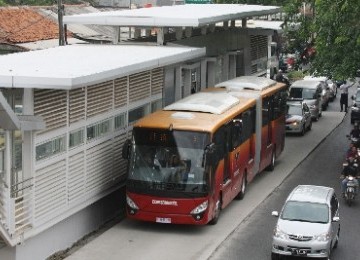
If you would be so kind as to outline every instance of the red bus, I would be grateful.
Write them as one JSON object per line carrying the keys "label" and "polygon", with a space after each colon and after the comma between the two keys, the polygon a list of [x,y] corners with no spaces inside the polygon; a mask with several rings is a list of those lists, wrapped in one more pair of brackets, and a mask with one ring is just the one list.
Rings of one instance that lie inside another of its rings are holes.
{"label": "red bus", "polygon": [[[268,79],[253,77],[239,77],[233,83],[229,81],[208,90],[191,95],[137,121],[133,127],[132,138],[125,142],[122,157],[129,160],[128,168],[129,172],[126,187],[127,217],[139,220],[163,223],[188,224],[217,224],[221,210],[234,199],[241,199],[245,196],[246,186],[260,172],[266,168],[273,170],[276,157],[280,154],[284,147],[285,131],[286,85]],[[245,87],[240,88],[240,80]]]}

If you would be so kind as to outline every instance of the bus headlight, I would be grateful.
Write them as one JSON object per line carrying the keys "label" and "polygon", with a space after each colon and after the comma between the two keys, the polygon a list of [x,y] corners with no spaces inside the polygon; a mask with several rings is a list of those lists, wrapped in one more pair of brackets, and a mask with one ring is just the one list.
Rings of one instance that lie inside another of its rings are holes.
{"label": "bus headlight", "polygon": [[132,215],[136,214],[136,212],[137,212],[139,208],[138,207],[132,199],[126,195],[126,200],[128,207],[129,213]]}
{"label": "bus headlight", "polygon": [[192,210],[190,213],[195,219],[196,220],[201,220],[203,217],[205,211],[208,207],[208,200],[205,201]]}

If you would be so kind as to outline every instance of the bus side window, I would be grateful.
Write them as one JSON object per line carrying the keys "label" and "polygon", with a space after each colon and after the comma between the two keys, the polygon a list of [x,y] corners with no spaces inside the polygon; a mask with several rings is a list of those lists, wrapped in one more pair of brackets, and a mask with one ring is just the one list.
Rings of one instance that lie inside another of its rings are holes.
{"label": "bus side window", "polygon": [[231,146],[232,150],[236,149],[242,142],[242,125],[241,116],[238,116],[233,120],[231,132],[232,138],[231,142]]}

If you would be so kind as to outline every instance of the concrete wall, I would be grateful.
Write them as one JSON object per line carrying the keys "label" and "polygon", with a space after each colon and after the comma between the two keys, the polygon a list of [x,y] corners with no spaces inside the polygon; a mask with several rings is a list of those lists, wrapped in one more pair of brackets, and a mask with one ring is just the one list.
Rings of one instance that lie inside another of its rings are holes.
{"label": "concrete wall", "polygon": [[90,230],[98,230],[103,224],[112,219],[121,219],[124,214],[125,204],[125,196],[124,187],[98,201],[92,205],[48,229],[36,236],[27,240],[22,244],[12,247],[5,247],[0,249],[0,260],[42,260],[59,251],[71,247],[76,242],[88,234]]}

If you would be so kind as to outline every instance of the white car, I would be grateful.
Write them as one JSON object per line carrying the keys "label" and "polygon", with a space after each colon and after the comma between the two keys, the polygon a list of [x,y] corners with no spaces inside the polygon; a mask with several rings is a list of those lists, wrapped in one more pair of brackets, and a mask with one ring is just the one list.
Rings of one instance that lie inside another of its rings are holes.
{"label": "white car", "polygon": [[331,250],[336,248],[339,240],[340,225],[339,210],[339,203],[333,188],[321,186],[305,185],[299,185],[292,191],[286,200],[281,212],[273,211],[272,215],[278,217],[277,223],[273,233],[272,252],[272,260],[279,259],[280,256],[296,256],[301,257],[330,259]]}

